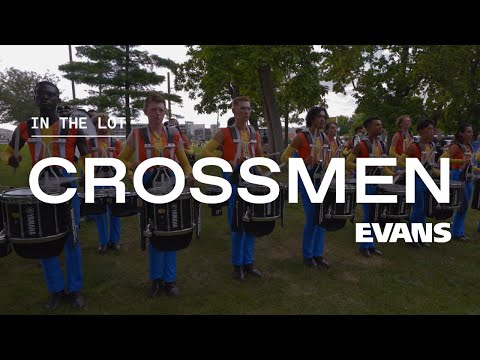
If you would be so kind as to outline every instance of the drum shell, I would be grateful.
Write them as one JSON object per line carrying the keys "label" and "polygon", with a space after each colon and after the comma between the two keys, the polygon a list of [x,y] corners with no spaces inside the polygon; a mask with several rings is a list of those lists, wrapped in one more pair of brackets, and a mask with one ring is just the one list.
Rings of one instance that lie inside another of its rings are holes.
{"label": "drum shell", "polygon": [[85,193],[77,193],[80,201],[80,215],[81,217],[93,215],[101,215],[106,213],[108,209],[107,208],[108,200],[104,193],[100,191],[95,192],[94,203],[85,203]]}
{"label": "drum shell", "polygon": [[[287,195],[288,189],[287,185],[279,184],[280,192],[279,196],[272,202],[264,204],[253,204],[245,201],[237,194],[236,196],[232,227],[233,231],[245,231],[248,235],[252,235],[256,237],[260,237],[268,235],[274,231],[276,220],[281,218],[283,212],[284,200]],[[269,193],[268,188],[259,186],[247,186],[248,191],[253,195],[265,195]]]}
{"label": "drum shell", "polygon": [[152,235],[150,239],[152,246],[161,251],[178,251],[188,247],[192,239],[194,227],[194,202],[190,192],[184,192],[175,200],[165,204],[155,204],[143,201],[144,215],[147,220],[152,226]]}
{"label": "drum shell", "polygon": [[[40,201],[34,197],[28,188],[30,195],[20,196],[10,196],[10,192],[5,192],[0,200],[0,205],[5,215],[5,229],[6,239],[10,241],[16,253],[22,257],[32,259],[44,259],[60,255],[61,252],[70,233],[72,208],[72,201],[60,204],[48,204]],[[24,189],[13,189],[16,190],[26,190]]]}
{"label": "drum shell", "polygon": [[[464,182],[450,180],[450,201],[446,204],[442,204],[438,203],[431,193],[427,190],[425,194],[425,202],[426,216],[438,220],[444,220],[448,219],[452,217],[455,210],[459,209],[462,205],[463,199],[463,187]],[[436,185],[440,187],[440,182],[438,179],[434,179]]]}
{"label": "drum shell", "polygon": [[136,215],[142,211],[142,201],[140,197],[134,192],[126,192],[125,195],[125,204],[120,203],[116,203],[115,195],[108,197],[108,202],[111,208],[111,215],[115,217],[127,217]]}
{"label": "drum shell", "polygon": [[[222,209],[223,207],[228,206],[228,200],[224,202],[219,204],[208,204],[208,205],[212,210],[212,216],[221,216],[222,214]],[[221,187],[215,185],[211,185],[209,186],[208,186],[206,191],[206,195],[218,195],[222,193],[222,191]]]}
{"label": "drum shell", "polygon": [[336,182],[334,181],[331,183],[323,202],[321,203],[314,204],[314,208],[315,224],[324,227],[326,231],[336,231],[344,228],[348,219],[352,219],[354,218],[356,203],[356,183],[354,179],[346,179],[345,184],[345,203],[336,203]]}
{"label": "drum shell", "polygon": [[378,203],[374,204],[374,210],[372,213],[372,222],[376,223],[397,222],[403,219],[407,219],[410,215],[411,204],[406,203],[406,190],[405,186],[397,184],[386,184],[377,186],[377,195],[397,195],[397,203]]}

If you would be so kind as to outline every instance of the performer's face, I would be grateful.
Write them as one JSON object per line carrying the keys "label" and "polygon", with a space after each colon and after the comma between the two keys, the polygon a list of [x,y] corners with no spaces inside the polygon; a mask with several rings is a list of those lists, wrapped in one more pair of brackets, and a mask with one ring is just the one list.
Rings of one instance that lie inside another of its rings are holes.
{"label": "performer's face", "polygon": [[153,123],[162,122],[164,118],[165,114],[165,104],[163,103],[151,102],[144,110],[146,116],[148,117],[149,123]]}
{"label": "performer's face", "polygon": [[422,130],[420,135],[425,138],[426,138],[430,141],[431,140],[433,140],[434,136],[435,129],[433,125],[431,123],[430,125]]}
{"label": "performer's face", "polygon": [[315,127],[320,129],[324,128],[326,121],[326,115],[324,111],[321,111],[320,114],[315,117],[313,122],[315,126]]}
{"label": "performer's face", "polygon": [[381,120],[373,120],[370,125],[368,131],[369,135],[374,136],[379,136],[382,132],[382,124]]}
{"label": "performer's face", "polygon": [[38,88],[35,94],[35,99],[38,106],[40,110],[47,111],[56,111],[56,108],[59,101],[59,95],[56,88],[54,86],[47,84],[41,84]]}
{"label": "performer's face", "polygon": [[250,102],[246,101],[242,101],[237,104],[237,105],[233,106],[232,111],[235,116],[235,118],[245,122],[249,120],[251,112],[252,108],[251,110]]}
{"label": "performer's face", "polygon": [[404,118],[402,121],[401,125],[403,128],[407,128],[408,129],[411,125],[411,119],[409,118]]}
{"label": "performer's face", "polygon": [[326,135],[332,136],[336,136],[337,132],[337,126],[335,125],[330,125],[329,129],[328,130],[328,134]]}
{"label": "performer's face", "polygon": [[473,137],[473,129],[471,127],[467,127],[465,130],[465,132],[463,134],[463,138],[466,143],[472,142],[471,141]]}

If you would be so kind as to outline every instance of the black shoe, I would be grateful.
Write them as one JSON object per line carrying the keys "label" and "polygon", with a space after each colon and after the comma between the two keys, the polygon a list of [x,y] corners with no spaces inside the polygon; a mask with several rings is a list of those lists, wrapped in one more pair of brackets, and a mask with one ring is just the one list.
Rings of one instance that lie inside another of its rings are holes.
{"label": "black shoe", "polygon": [[471,239],[467,237],[464,235],[463,234],[460,238],[462,239],[460,240],[467,242],[471,240]]}
{"label": "black shoe", "polygon": [[148,296],[151,298],[154,298],[159,296],[160,294],[160,290],[164,289],[163,288],[163,280],[157,279],[152,281],[151,288],[150,288]]}
{"label": "black shoe", "polygon": [[260,271],[254,267],[254,264],[247,264],[249,265],[244,265],[244,272],[245,274],[249,274],[259,278],[262,278],[262,275]]}
{"label": "black shoe", "polygon": [[109,245],[100,245],[97,250],[97,253],[100,254],[105,254],[107,252],[108,246]]}
{"label": "black shoe", "polygon": [[453,240],[461,242],[468,242],[469,240],[470,239],[464,236],[459,236],[457,237],[453,237],[452,240]]}
{"label": "black shoe", "polygon": [[80,291],[77,291],[69,293],[69,300],[72,307],[80,309],[84,308],[86,305],[86,299],[84,293],[83,295]]}
{"label": "black shoe", "polygon": [[419,244],[420,245],[424,247],[431,247],[431,243],[425,242],[420,241]]}
{"label": "black shoe", "polygon": [[416,248],[420,248],[421,246],[421,244],[416,242],[411,242],[413,243],[406,243],[411,247]]}
{"label": "black shoe", "polygon": [[163,287],[167,295],[168,296],[175,297],[179,295],[179,290],[177,286],[176,288],[176,282],[164,282],[164,283]]}
{"label": "black shoe", "polygon": [[44,310],[52,311],[58,308],[61,304],[65,303],[66,297],[66,293],[63,289],[62,291],[49,293],[49,297],[47,302],[44,306]]}
{"label": "black shoe", "polygon": [[383,256],[383,253],[377,249],[373,247],[368,249],[370,254],[372,255]]}
{"label": "black shoe", "polygon": [[360,248],[359,250],[361,255],[365,257],[370,257],[370,252],[368,248]]}
{"label": "black shoe", "polygon": [[308,267],[315,268],[317,267],[317,264],[313,258],[304,258],[303,260],[303,264]]}
{"label": "black shoe", "polygon": [[120,249],[120,245],[119,243],[115,243],[109,242],[107,245],[109,250],[110,249],[115,251],[119,251]]}
{"label": "black shoe", "polygon": [[317,265],[317,266],[321,266],[327,269],[331,268],[330,267],[330,264],[321,256],[319,257],[313,257],[314,260]]}
{"label": "black shoe", "polygon": [[244,275],[243,266],[234,266],[233,272],[232,273],[232,277],[237,280],[244,280]]}

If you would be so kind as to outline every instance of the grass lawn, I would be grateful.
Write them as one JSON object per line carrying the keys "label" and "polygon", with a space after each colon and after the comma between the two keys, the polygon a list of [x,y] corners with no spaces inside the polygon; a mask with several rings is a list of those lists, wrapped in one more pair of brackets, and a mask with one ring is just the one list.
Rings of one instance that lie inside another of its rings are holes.
{"label": "grass lawn", "polygon": [[[385,256],[366,259],[360,256],[355,242],[354,225],[348,222],[346,227],[340,231],[326,233],[325,256],[332,266],[330,270],[305,268],[302,262],[301,241],[304,219],[302,204],[288,204],[286,210],[286,223],[283,230],[278,223],[272,235],[257,239],[255,257],[258,267],[264,274],[264,279],[248,278],[242,283],[231,279],[230,236],[226,219],[226,208],[222,217],[212,217],[206,204],[202,209],[202,233],[200,239],[193,239],[191,245],[177,255],[177,283],[181,292],[178,298],[162,297],[150,300],[146,295],[150,283],[148,276],[148,255],[139,248],[137,217],[123,218],[122,223],[121,251],[117,254],[97,255],[96,250],[98,244],[95,223],[82,221],[80,235],[82,244],[84,279],[84,290],[89,305],[81,312],[64,306],[54,314],[480,314],[480,235],[475,228],[480,212],[469,210],[466,223],[466,234],[474,241],[467,243],[434,244],[431,248],[414,249],[402,243],[379,245]],[[24,259],[13,253],[0,259],[0,314],[46,314],[41,308],[48,295],[39,261]],[[28,186],[29,158],[26,147],[22,151],[25,160],[14,176],[11,168],[0,164],[0,186]],[[357,206],[357,219],[361,217],[361,207]],[[284,182],[286,178],[283,173],[280,177]]]}

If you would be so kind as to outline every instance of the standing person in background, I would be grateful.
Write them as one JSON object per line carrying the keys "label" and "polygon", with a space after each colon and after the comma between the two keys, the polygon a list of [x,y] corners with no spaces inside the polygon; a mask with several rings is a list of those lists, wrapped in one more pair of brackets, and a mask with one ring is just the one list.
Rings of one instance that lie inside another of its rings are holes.
{"label": "standing person in background", "polygon": [[[107,113],[100,113],[95,115],[97,119],[93,123],[96,128],[98,138],[90,138],[88,143],[90,152],[92,158],[117,158],[121,151],[122,146],[121,141],[109,136],[109,131],[107,126],[109,117]],[[100,254],[105,254],[109,248],[116,251],[120,250],[120,243],[121,219],[113,216],[111,212],[111,205],[108,205],[106,213],[98,215],[91,215],[96,224],[97,228],[99,244],[97,251]],[[106,169],[102,167],[96,167],[96,177],[102,174],[102,170],[111,170],[111,168]],[[108,176],[114,176],[113,172]]]}
{"label": "standing person in background", "polygon": [[472,177],[473,175],[473,167],[472,163],[473,149],[471,142],[473,135],[473,129],[471,125],[464,124],[459,127],[456,132],[454,141],[442,155],[443,158],[450,158],[451,172],[451,180],[460,181],[464,182],[463,201],[460,209],[455,212],[452,225],[451,232],[453,240],[466,241],[471,240],[465,234],[465,222],[466,214],[473,191]]}

